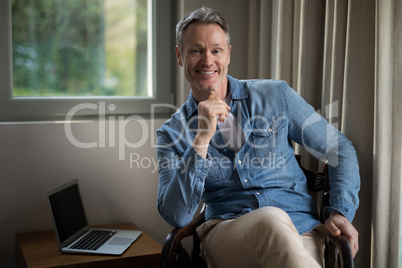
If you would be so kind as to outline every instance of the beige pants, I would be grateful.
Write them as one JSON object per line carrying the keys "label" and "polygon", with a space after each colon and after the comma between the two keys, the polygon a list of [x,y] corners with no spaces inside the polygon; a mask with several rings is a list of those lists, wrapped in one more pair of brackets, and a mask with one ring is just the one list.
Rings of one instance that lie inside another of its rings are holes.
{"label": "beige pants", "polygon": [[324,242],[327,232],[322,224],[318,226],[310,232],[300,236],[287,213],[278,208],[272,207],[264,207],[232,220],[211,220],[206,222],[197,229],[197,233],[201,239],[201,248],[203,256],[209,267],[263,267],[276,268],[307,268],[322,267],[324,248]]}

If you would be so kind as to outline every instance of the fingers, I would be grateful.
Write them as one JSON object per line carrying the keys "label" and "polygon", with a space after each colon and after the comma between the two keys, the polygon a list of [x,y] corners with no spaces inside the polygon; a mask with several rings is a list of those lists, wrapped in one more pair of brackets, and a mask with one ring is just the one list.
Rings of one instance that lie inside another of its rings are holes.
{"label": "fingers", "polygon": [[230,108],[228,104],[224,101],[216,97],[210,97],[208,100],[202,103],[203,107],[207,109],[207,112],[209,116],[213,116],[218,118],[218,120],[224,122],[225,120],[229,115]]}
{"label": "fingers", "polygon": [[343,215],[337,214],[332,213],[327,221],[325,222],[325,226],[328,231],[334,236],[338,236],[342,234],[348,238],[351,247],[352,255],[354,258],[357,253],[359,249],[358,240],[358,233],[356,229],[354,227]]}
{"label": "fingers", "polygon": [[218,120],[224,122],[225,120],[229,115],[230,107],[222,100],[216,97],[213,97],[205,101],[201,102],[200,102],[198,106],[199,110],[198,112],[199,120],[203,121],[207,120],[205,121],[209,122],[214,128],[216,124],[216,120]]}
{"label": "fingers", "polygon": [[325,226],[328,231],[334,236],[338,236],[341,235],[341,230],[337,227],[333,221],[326,221]]}
{"label": "fingers", "polygon": [[225,108],[223,112],[224,113],[220,113],[219,116],[218,120],[224,122],[225,120],[229,115],[230,108],[226,102],[222,101],[225,107],[223,108]]}

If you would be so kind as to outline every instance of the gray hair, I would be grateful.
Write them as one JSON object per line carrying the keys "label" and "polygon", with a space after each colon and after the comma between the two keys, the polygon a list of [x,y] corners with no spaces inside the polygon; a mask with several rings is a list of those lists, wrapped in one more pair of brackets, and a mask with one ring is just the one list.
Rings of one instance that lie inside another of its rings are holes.
{"label": "gray hair", "polygon": [[230,43],[229,26],[224,18],[220,13],[213,9],[203,6],[202,7],[191,12],[185,15],[178,23],[176,27],[176,44],[178,47],[180,52],[182,52],[183,39],[185,30],[187,29],[189,25],[193,23],[208,24],[218,24],[223,30],[226,36],[227,42],[229,47]]}

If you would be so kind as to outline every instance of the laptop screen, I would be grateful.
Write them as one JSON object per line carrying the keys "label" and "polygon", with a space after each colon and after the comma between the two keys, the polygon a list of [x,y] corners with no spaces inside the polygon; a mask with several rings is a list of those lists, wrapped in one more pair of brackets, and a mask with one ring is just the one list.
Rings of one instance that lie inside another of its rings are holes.
{"label": "laptop screen", "polygon": [[54,219],[55,226],[59,237],[60,243],[62,243],[71,236],[83,228],[87,225],[87,223],[83,206],[80,196],[78,187],[77,182],[61,190],[49,195],[49,201],[52,212]]}

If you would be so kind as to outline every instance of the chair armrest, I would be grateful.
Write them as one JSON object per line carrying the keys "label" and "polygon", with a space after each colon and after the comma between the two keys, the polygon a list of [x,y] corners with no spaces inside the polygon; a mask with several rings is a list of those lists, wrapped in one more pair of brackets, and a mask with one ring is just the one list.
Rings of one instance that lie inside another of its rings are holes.
{"label": "chair armrest", "polygon": [[[176,228],[171,231],[168,235],[165,241],[163,246],[162,251],[160,262],[160,267],[166,268],[169,267],[174,267],[174,262],[190,262],[191,261],[186,250],[182,247],[181,242],[184,238],[196,235],[196,228],[202,224],[205,220],[205,204],[200,212],[200,214],[194,218],[192,222],[185,226],[181,228]],[[183,257],[186,260],[179,260]],[[192,252],[192,257],[194,254]],[[199,251],[199,244],[198,249]]]}
{"label": "chair armrest", "polygon": [[335,237],[330,234],[329,233],[328,237],[331,243],[335,245],[335,246],[338,250],[339,254],[339,258],[341,265],[341,267],[346,268],[352,268],[354,267],[353,258],[352,256],[350,244],[348,239],[346,236],[342,235]]}

